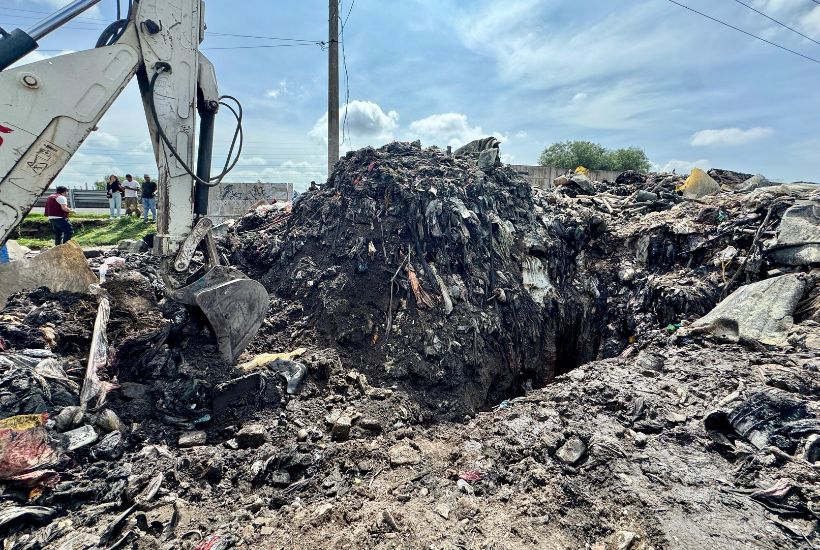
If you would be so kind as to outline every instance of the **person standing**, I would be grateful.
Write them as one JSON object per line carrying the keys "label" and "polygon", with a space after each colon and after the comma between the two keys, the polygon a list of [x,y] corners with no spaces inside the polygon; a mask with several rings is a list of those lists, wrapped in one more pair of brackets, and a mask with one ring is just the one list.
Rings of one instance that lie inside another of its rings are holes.
{"label": "person standing", "polygon": [[315,192],[319,190],[319,189],[315,181],[313,179],[310,183],[308,190],[308,191],[313,192]]}
{"label": "person standing", "polygon": [[156,209],[156,194],[157,186],[155,182],[151,181],[150,175],[145,174],[142,186],[143,223],[148,223],[148,217],[149,209],[152,214],[152,223],[156,223],[157,216]]}
{"label": "person standing", "polygon": [[125,216],[128,217],[133,212],[138,218],[141,214],[138,202],[138,192],[140,188],[139,183],[133,179],[132,174],[126,174],[126,180],[123,184],[125,204]]}
{"label": "person standing", "polygon": [[106,195],[109,200],[110,214],[110,219],[119,218],[121,215],[122,197],[123,187],[116,175],[110,175],[106,190]]}
{"label": "person standing", "polygon": [[49,220],[55,239],[55,245],[61,245],[71,240],[73,233],[73,228],[68,219],[71,210],[68,206],[67,195],[68,189],[64,186],[58,186],[55,193],[47,197],[44,214]]}

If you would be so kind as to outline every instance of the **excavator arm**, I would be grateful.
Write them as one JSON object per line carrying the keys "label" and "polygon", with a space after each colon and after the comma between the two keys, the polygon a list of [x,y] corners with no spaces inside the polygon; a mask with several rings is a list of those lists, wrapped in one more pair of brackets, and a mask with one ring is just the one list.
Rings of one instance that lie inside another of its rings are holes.
{"label": "excavator arm", "polygon": [[[213,179],[210,174],[213,122],[221,101],[212,64],[198,50],[204,34],[204,2],[200,0],[140,0],[134,3],[127,19],[114,26],[100,47],[6,69],[11,62],[31,51],[42,34],[49,31],[96,4],[100,0],[76,0],[29,34],[18,29],[0,38],[0,84],[0,244],[5,241],[76,152],[132,78],[137,75],[158,169],[158,218],[153,253],[161,258],[168,297],[201,309],[211,325],[223,356],[233,362],[255,335],[267,311],[269,298],[263,286],[232,267],[219,265],[207,214],[208,190],[224,176],[224,172]],[[204,251],[205,266],[179,286],[175,280],[187,274],[196,250]],[[197,130],[198,114],[201,121],[198,150]]]}

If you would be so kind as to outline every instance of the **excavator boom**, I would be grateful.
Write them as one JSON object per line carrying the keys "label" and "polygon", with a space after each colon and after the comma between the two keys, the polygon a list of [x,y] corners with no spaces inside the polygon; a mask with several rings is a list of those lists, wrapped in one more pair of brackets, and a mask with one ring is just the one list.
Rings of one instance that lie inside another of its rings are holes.
{"label": "excavator boom", "polygon": [[[158,170],[158,218],[153,253],[162,258],[168,296],[202,310],[212,326],[222,354],[233,362],[259,329],[270,301],[264,287],[233,268],[219,265],[207,213],[209,187],[218,183],[230,167],[213,179],[210,174],[214,116],[223,100],[219,95],[213,66],[198,49],[204,34],[204,2],[200,0],[140,0],[134,3],[126,19],[112,24],[101,36],[98,47],[12,68],[6,67],[35,48],[38,39],[100,1],[96,0],[76,0],[27,33],[17,29],[0,37],[0,231],[0,244],[5,241],[73,156],[132,78],[137,75]],[[172,275],[187,276],[196,249],[203,248],[206,267],[178,288]],[[241,139],[241,115],[237,115],[237,135]]]}

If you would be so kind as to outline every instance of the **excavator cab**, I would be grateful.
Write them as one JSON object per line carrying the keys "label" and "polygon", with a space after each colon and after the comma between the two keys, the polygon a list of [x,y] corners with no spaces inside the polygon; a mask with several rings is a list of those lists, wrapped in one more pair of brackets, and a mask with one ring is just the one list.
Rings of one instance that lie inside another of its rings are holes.
{"label": "excavator cab", "polygon": [[[92,48],[9,69],[10,65],[37,48],[37,41],[91,7],[101,0],[76,0],[28,30],[0,31],[0,244],[4,242],[54,180],[135,74],[141,93],[158,170],[158,218],[153,253],[161,258],[167,297],[201,309],[214,331],[221,354],[232,363],[258,331],[270,302],[265,287],[233,268],[221,264],[213,239],[211,221],[207,218],[209,190],[234,168],[242,149],[242,109],[235,97],[219,95],[213,64],[198,50],[205,33],[203,0],[142,0],[133,3],[126,18],[112,23]],[[227,161],[219,175],[211,176],[214,122],[221,105],[236,117],[236,128]],[[198,249],[205,259],[202,268],[190,276],[191,263]]]}

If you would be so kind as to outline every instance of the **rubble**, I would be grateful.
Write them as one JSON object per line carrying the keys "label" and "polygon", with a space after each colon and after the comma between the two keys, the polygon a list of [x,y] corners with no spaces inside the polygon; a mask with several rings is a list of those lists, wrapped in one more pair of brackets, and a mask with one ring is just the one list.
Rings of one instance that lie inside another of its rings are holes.
{"label": "rubble", "polygon": [[[611,183],[595,182],[579,171],[552,191],[532,190],[498,159],[498,142],[489,137],[451,155],[406,142],[352,152],[339,162],[323,190],[303,195],[293,204],[256,208],[229,229],[219,243],[224,253],[271,292],[271,310],[237,367],[222,361],[203,320],[166,298],[157,260],[145,253],[110,251],[89,260],[90,267],[112,266],[94,294],[31,289],[12,295],[0,315],[0,410],[5,418],[35,414],[26,440],[43,444],[2,483],[0,526],[7,548],[115,547],[250,548],[288,544],[321,547],[407,547],[800,548],[818,545],[820,289],[814,249],[816,185],[775,185],[742,191],[747,175],[713,171],[709,199],[688,199],[682,175],[624,173]],[[0,437],[19,438],[6,427]]]}

